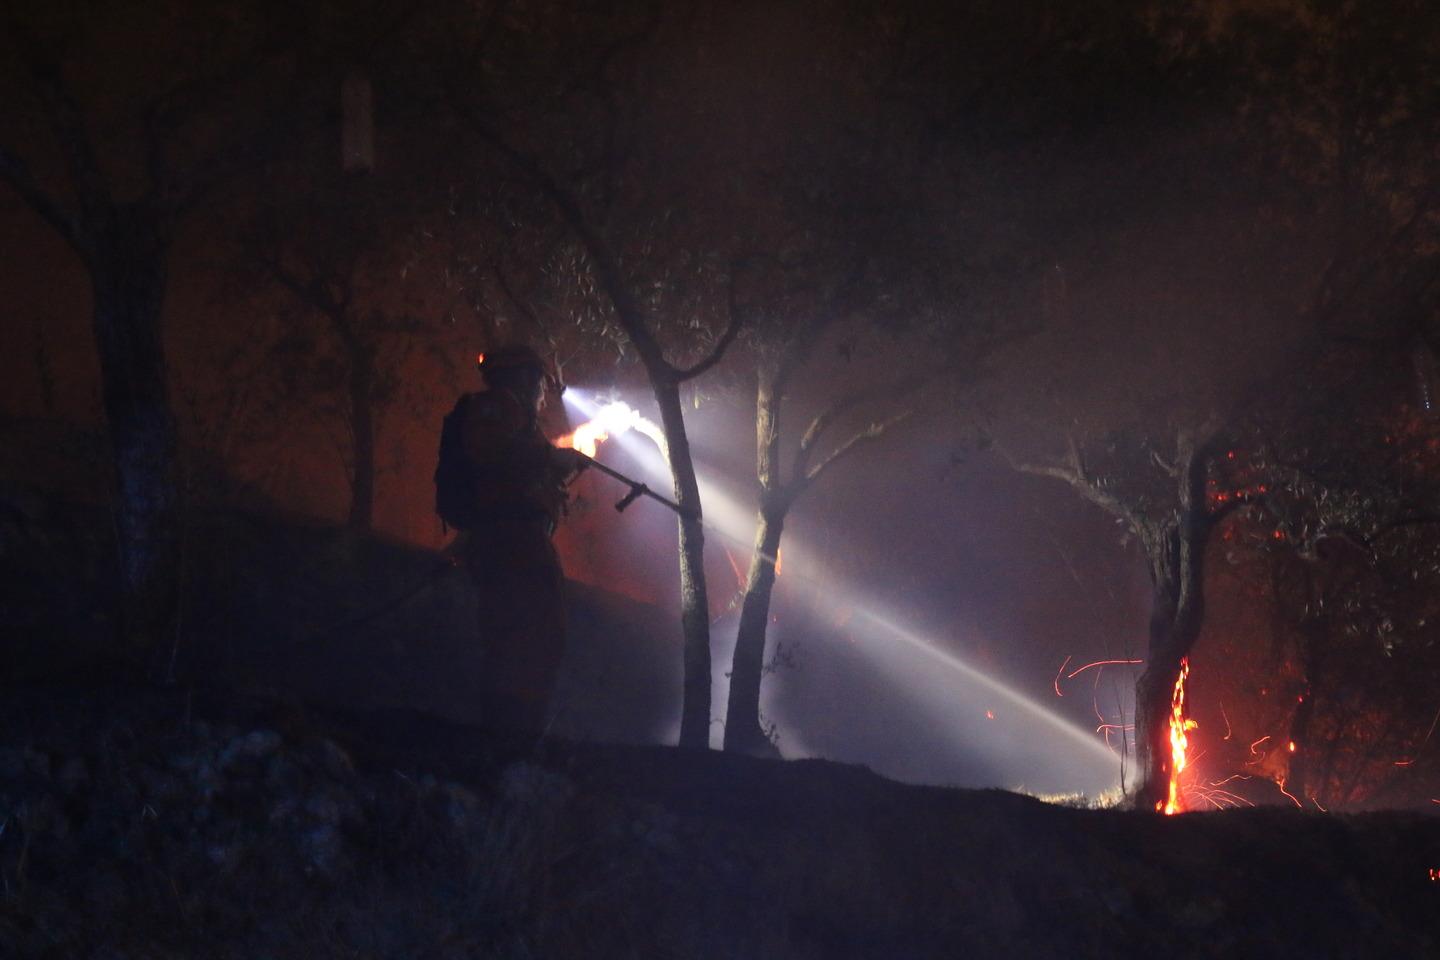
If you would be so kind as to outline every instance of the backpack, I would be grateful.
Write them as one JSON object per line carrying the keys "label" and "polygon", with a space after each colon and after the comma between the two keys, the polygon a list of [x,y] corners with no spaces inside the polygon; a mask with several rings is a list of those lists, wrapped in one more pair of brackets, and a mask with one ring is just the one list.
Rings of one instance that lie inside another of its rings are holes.
{"label": "backpack", "polygon": [[473,468],[464,450],[462,435],[465,411],[472,396],[468,394],[461,397],[443,420],[438,462],[434,477],[436,492],[435,509],[445,527],[465,531],[473,527],[478,521]]}

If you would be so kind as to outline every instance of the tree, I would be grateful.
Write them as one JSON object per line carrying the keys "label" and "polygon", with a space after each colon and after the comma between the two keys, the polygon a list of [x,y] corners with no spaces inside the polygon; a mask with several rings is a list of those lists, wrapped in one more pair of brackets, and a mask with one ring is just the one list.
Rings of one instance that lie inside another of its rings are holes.
{"label": "tree", "polygon": [[444,97],[474,141],[503,163],[511,178],[543,201],[583,259],[585,288],[602,304],[599,321],[619,336],[641,364],[658,407],[681,514],[679,528],[684,680],[680,743],[691,748],[707,746],[711,719],[709,604],[703,567],[704,529],[702,507],[683,414],[682,387],[716,367],[739,331],[739,315],[727,315],[729,274],[728,240],[736,226],[710,219],[730,195],[720,163],[706,152],[729,128],[693,140],[686,136],[705,130],[711,104],[683,88],[683,68],[703,38],[696,11],[667,11],[652,3],[574,11],[562,6],[495,3],[478,12],[466,4],[442,24],[447,45],[437,57]]}
{"label": "tree", "polygon": [[[170,249],[178,223],[204,193],[254,151],[230,138],[260,128],[259,118],[290,115],[273,109],[272,97],[291,69],[269,27],[282,27],[246,9],[219,30],[201,14],[191,14],[157,3],[135,9],[122,5],[87,10],[76,20],[46,5],[5,9],[8,89],[23,90],[34,113],[0,135],[22,139],[38,128],[48,130],[55,154],[36,153],[37,168],[11,147],[0,146],[0,176],[72,249],[89,277],[92,295],[92,325],[100,361],[103,407],[110,440],[121,590],[120,635],[128,657],[148,657],[176,630],[182,512],[177,440],[162,329]],[[202,113],[223,103],[230,108],[234,126],[217,135]],[[149,46],[163,35],[175,44],[163,55]],[[165,70],[146,72],[137,53],[146,48],[145,67],[164,62]],[[106,95],[119,88],[121,101]]]}
{"label": "tree", "polygon": [[[1402,65],[1366,57],[1353,59],[1334,42],[1379,43],[1389,18],[1342,8],[1277,10],[1251,19],[1202,2],[1154,31],[1183,105],[1208,88],[1211,102],[1193,118],[1194,128],[1159,153],[1174,181],[1189,189],[1139,196],[1181,220],[1196,247],[1170,263],[1169,289],[1147,289],[1145,267],[1155,251],[1131,255],[1130,297],[1163,303],[1173,314],[1154,313],[1166,334],[1110,342],[1138,357],[1135,365],[1096,364],[1086,400],[1055,411],[1066,453],[1044,464],[1017,458],[1026,469],[1066,481],[1087,499],[1114,514],[1140,545],[1151,573],[1153,602],[1147,662],[1136,692],[1136,722],[1142,774],[1136,802],[1143,810],[1168,807],[1173,704],[1182,680],[1181,664],[1199,637],[1205,610],[1205,559],[1217,528],[1230,513],[1255,501],[1233,496],[1234,456],[1246,459],[1252,408],[1275,401],[1270,388],[1285,370],[1304,369],[1332,341],[1372,323],[1390,323],[1425,299],[1433,285],[1434,199],[1418,159],[1433,132],[1414,106],[1435,96],[1424,77],[1434,59],[1416,55],[1434,42],[1406,43]],[[1135,244],[1134,227],[1112,216],[1096,223],[1132,231],[1116,240]],[[1186,305],[1173,294],[1197,280]],[[1273,491],[1283,478],[1269,478],[1261,485]],[[1219,183],[1215,169],[1227,170],[1232,180]],[[1167,241],[1150,232],[1156,252]],[[1112,290],[1112,310],[1125,301]]]}
{"label": "tree", "polygon": [[[949,201],[934,138],[922,136],[927,116],[894,79],[906,52],[903,29],[863,15],[852,15],[801,67],[792,60],[785,37],[765,48],[765,69],[791,97],[804,102],[767,136],[754,202],[766,211],[751,253],[741,261],[739,310],[746,320],[741,342],[754,368],[757,504],[754,546],[746,575],[731,670],[724,739],[727,752],[773,753],[759,714],[766,640],[785,524],[791,509],[824,474],[913,415],[918,394],[944,376],[957,382],[981,363],[993,332],[981,311],[964,312],[953,287],[974,263],[963,262],[954,236],[965,230]],[[784,429],[788,416],[808,408],[796,439]]]}
{"label": "tree", "polygon": [[[433,342],[428,325],[406,307],[406,263],[419,257],[405,246],[421,232],[408,227],[421,213],[419,200],[372,176],[302,177],[295,178],[306,187],[292,202],[259,211],[248,235],[246,255],[265,277],[283,289],[301,308],[289,335],[281,338],[275,356],[298,368],[279,371],[310,396],[306,405],[314,407],[314,394],[334,393],[341,400],[335,413],[344,427],[341,449],[350,492],[347,525],[359,533],[373,529],[382,419],[403,388],[403,371],[411,353]],[[285,345],[295,338],[327,346],[318,350],[290,350]],[[314,320],[320,323],[319,338],[303,329]]]}
{"label": "tree", "polygon": [[1255,418],[1254,442],[1247,444],[1246,473],[1272,480],[1248,524],[1237,529],[1231,549],[1242,551],[1240,561],[1274,569],[1272,602],[1290,627],[1275,638],[1275,683],[1286,691],[1273,723],[1287,726],[1272,774],[1295,800],[1329,808],[1354,804],[1387,794],[1393,801],[1433,780],[1435,767],[1423,751],[1433,730],[1435,706],[1430,682],[1440,650],[1434,632],[1436,563],[1435,422],[1423,408],[1430,384],[1415,373],[1408,335],[1386,345],[1339,343],[1286,390],[1292,402],[1271,407]]}

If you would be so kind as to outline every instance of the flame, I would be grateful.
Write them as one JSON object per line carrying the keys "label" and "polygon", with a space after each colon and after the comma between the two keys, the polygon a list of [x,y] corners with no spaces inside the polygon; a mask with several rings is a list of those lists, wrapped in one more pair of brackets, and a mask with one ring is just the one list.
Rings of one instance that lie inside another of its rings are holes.
{"label": "flame", "polygon": [[571,433],[556,439],[556,446],[563,448],[573,448],[592,458],[597,455],[599,444],[610,437],[603,425],[598,419],[589,421],[579,426]]}
{"label": "flame", "polygon": [[663,434],[657,425],[623,402],[613,402],[600,409],[594,418],[581,424],[571,433],[558,438],[555,443],[558,447],[575,449],[593,458],[597,453],[599,445],[614,435],[619,436],[633,429],[651,439],[664,452],[666,448]]}
{"label": "flame", "polygon": [[1185,717],[1185,686],[1190,667],[1188,658],[1182,658],[1180,670],[1173,692],[1170,721],[1171,765],[1168,788],[1168,796],[1163,805],[1163,813],[1168,816],[1185,810],[1181,795],[1180,778],[1186,766],[1189,743],[1187,732],[1197,726],[1196,722]]}

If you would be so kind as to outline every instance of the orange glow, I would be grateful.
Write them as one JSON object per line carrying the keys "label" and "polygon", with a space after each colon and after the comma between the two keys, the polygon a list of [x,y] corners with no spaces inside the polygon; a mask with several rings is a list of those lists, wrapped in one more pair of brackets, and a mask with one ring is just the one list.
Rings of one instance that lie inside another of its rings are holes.
{"label": "orange glow", "polygon": [[664,456],[668,457],[666,440],[660,428],[623,402],[613,402],[598,411],[593,419],[579,425],[572,433],[555,440],[556,446],[575,449],[592,458],[596,456],[599,445],[613,436],[622,435],[633,429],[652,440]]}
{"label": "orange glow", "polygon": [[610,438],[604,427],[599,420],[591,420],[579,426],[571,433],[558,438],[555,442],[557,447],[575,449],[589,457],[596,457],[599,444]]}
{"label": "orange glow", "polygon": [[1185,810],[1181,796],[1180,779],[1186,766],[1189,744],[1187,732],[1197,726],[1196,722],[1185,717],[1185,685],[1190,669],[1188,658],[1182,658],[1180,669],[1172,695],[1172,703],[1170,721],[1171,765],[1168,788],[1168,797],[1163,806],[1164,815],[1172,815]]}
{"label": "orange glow", "polygon": [[1291,753],[1295,753],[1297,748],[1294,741],[1289,741],[1287,744],[1287,750]]}
{"label": "orange glow", "polygon": [[1288,798],[1299,808],[1303,808],[1303,805],[1299,799],[1285,789],[1286,780],[1282,778],[1275,781],[1282,794]]}
{"label": "orange glow", "polygon": [[777,548],[775,562],[774,564],[776,577],[781,577],[783,565],[783,548]]}
{"label": "orange glow", "polygon": [[483,365],[485,358],[485,354],[482,352],[477,354],[477,365]]}

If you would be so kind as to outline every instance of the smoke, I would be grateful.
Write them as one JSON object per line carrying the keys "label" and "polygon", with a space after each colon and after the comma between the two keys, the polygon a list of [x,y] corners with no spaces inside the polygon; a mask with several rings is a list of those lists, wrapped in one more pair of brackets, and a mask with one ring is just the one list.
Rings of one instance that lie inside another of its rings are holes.
{"label": "smoke", "polygon": [[[791,652],[776,662],[761,691],[764,720],[774,724],[782,752],[789,757],[814,756],[864,764],[882,773],[905,781],[1100,794],[1119,781],[1120,759],[1092,729],[1084,728],[992,671],[973,664],[950,648],[976,645],[976,638],[933,635],[919,625],[932,611],[910,610],[839,574],[825,551],[812,548],[801,521],[788,528],[767,649]],[[712,630],[713,700],[719,713],[727,700],[729,667],[739,610],[725,609],[723,584],[729,581],[727,548],[744,568],[753,540],[755,507],[743,497],[744,484],[711,462],[697,462],[710,551],[721,555],[722,577],[712,577],[712,604],[722,608]],[[668,486],[669,471],[657,446],[640,432],[615,430],[598,454],[611,457],[616,446],[647,474],[636,479]],[[596,420],[607,403],[573,388],[564,396],[580,419]],[[662,739],[672,739],[679,727],[676,717],[671,728],[660,731]],[[711,744],[718,747],[724,727],[714,724]],[[877,565],[894,558],[871,546]],[[1049,677],[1041,685],[1025,684],[1025,690],[1049,691]],[[695,417],[697,432],[705,432],[705,420]]]}

